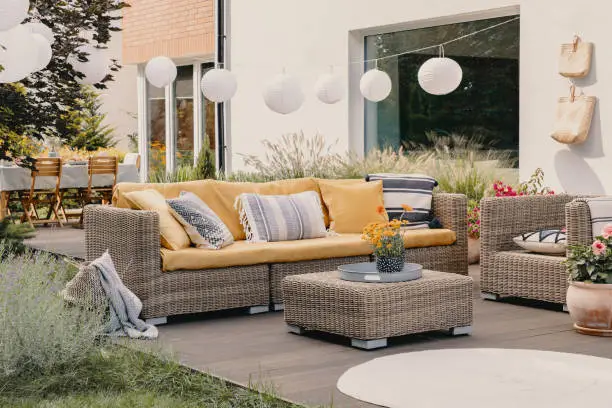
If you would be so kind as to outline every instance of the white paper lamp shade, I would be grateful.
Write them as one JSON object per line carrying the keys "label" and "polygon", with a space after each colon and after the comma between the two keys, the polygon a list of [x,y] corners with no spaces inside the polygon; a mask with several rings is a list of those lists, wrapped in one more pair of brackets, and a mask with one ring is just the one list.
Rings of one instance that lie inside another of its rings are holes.
{"label": "white paper lamp shade", "polygon": [[228,101],[234,96],[237,90],[237,82],[234,74],[230,71],[226,69],[212,69],[207,71],[202,78],[201,85],[201,89],[205,97],[211,101],[214,102],[220,103]]}
{"label": "white paper lamp shade", "polygon": [[30,30],[34,34],[39,34],[43,36],[48,42],[51,46],[55,41],[54,34],[51,28],[44,24],[39,22],[31,22],[25,24]]}
{"label": "white paper lamp shade", "polygon": [[87,53],[86,58],[89,60],[86,62],[82,62],[74,55],[69,56],[68,61],[76,71],[80,72],[86,76],[83,78],[78,78],[77,82],[81,84],[93,85],[102,81],[108,75],[110,60],[107,58],[104,50],[88,45],[78,47],[79,52]]}
{"label": "white paper lamp shade", "polygon": [[305,99],[305,96],[298,78],[285,74],[280,74],[274,78],[268,83],[263,92],[264,101],[267,107],[273,111],[282,114],[288,114],[297,111],[302,105]]}
{"label": "white paper lamp shade", "polygon": [[428,60],[421,66],[418,72],[418,81],[423,90],[432,95],[445,95],[450,93],[457,89],[461,83],[462,79],[462,69],[458,63],[452,59],[444,57],[436,57]]}
{"label": "white paper lamp shade", "polygon": [[6,31],[11,29],[20,24],[27,16],[29,8],[29,0],[0,0],[0,31]]}
{"label": "white paper lamp shade", "polygon": [[51,44],[40,34],[31,34],[37,46],[37,63],[34,69],[34,72],[40,71],[47,67],[51,60],[52,56],[52,51]]}
{"label": "white paper lamp shade", "polygon": [[345,87],[341,77],[339,75],[331,73],[327,73],[320,76],[315,85],[315,94],[320,101],[326,104],[334,104],[342,100],[345,95]]}
{"label": "white paper lamp shade", "polygon": [[145,68],[145,75],[150,84],[158,88],[163,88],[173,83],[177,76],[177,68],[174,62],[170,58],[163,56],[159,56],[151,59],[147,64]]}
{"label": "white paper lamp shade", "polygon": [[380,102],[388,97],[392,88],[392,82],[390,76],[385,72],[377,69],[373,69],[366,72],[362,77],[360,83],[360,90],[364,98],[373,102]]}
{"label": "white paper lamp shade", "polygon": [[0,42],[6,49],[0,51],[0,63],[4,69],[0,74],[0,83],[11,83],[21,81],[33,72],[38,64],[38,44],[27,28],[22,25],[18,25],[8,31],[0,32]]}

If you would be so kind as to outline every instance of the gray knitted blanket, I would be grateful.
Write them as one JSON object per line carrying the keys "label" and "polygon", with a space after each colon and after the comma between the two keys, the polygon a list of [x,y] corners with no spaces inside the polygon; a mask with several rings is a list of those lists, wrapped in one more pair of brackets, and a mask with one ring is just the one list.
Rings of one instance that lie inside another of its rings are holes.
{"label": "gray knitted blanket", "polygon": [[142,308],[142,301],[123,284],[116,270],[110,255],[106,251],[102,256],[81,269],[72,281],[68,283],[64,293],[66,300],[72,303],[81,305],[107,303],[110,316],[109,321],[105,329],[105,333],[111,336],[126,336],[139,339],[155,339],[159,335],[156,327],[148,324],[139,318]]}

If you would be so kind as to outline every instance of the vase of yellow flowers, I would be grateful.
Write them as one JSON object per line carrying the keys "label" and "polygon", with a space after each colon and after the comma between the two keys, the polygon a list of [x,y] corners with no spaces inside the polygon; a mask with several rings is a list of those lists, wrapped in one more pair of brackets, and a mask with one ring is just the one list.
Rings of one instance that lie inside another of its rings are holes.
{"label": "vase of yellow flowers", "polygon": [[376,264],[377,270],[381,273],[393,273],[402,271],[405,263],[404,256],[405,253],[403,236],[401,232],[401,226],[405,223],[399,220],[393,220],[386,223],[372,223],[367,225],[363,230],[362,239],[369,242],[373,249],[373,253],[376,258]]}

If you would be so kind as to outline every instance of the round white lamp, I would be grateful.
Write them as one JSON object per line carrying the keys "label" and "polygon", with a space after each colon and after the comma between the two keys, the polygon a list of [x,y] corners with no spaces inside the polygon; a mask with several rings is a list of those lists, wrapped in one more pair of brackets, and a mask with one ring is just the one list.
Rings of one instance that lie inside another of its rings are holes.
{"label": "round white lamp", "polygon": [[392,82],[390,76],[385,72],[377,69],[373,69],[366,72],[362,77],[360,81],[360,90],[363,96],[368,100],[374,102],[380,102],[388,97],[392,88]]}
{"label": "round white lamp", "polygon": [[237,90],[237,82],[235,76],[230,70],[215,68],[206,72],[202,78],[201,83],[201,90],[206,98],[213,102],[221,103],[230,100],[235,94]]}
{"label": "round white lamp", "polygon": [[109,61],[104,51],[104,50],[88,45],[84,45],[76,49],[80,52],[87,53],[87,62],[80,62],[77,57],[73,55],[69,56],[68,61],[76,71],[80,72],[85,75],[85,77],[76,79],[77,83],[91,85],[101,82],[107,76],[109,68],[108,69]]}
{"label": "round white lamp", "polygon": [[434,95],[445,95],[450,93],[457,89],[461,83],[463,74],[461,66],[454,60],[446,57],[436,57],[428,60],[421,66],[418,72],[418,81],[422,89],[428,93]]}
{"label": "round white lamp", "polygon": [[51,28],[43,23],[39,22],[31,22],[24,25],[29,28],[33,34],[39,34],[43,36],[48,42],[51,46],[55,41],[54,34]]}
{"label": "round white lamp", "polygon": [[315,85],[315,94],[320,101],[326,104],[334,104],[342,100],[345,95],[345,88],[342,79],[339,75],[331,73],[325,73],[320,76]]}
{"label": "round white lamp", "polygon": [[298,78],[285,74],[280,74],[271,80],[266,86],[263,92],[264,101],[268,108],[275,112],[282,114],[288,114],[298,110],[305,100],[305,96]]}
{"label": "round white lamp", "polygon": [[0,74],[0,83],[11,83],[20,81],[32,73],[38,65],[38,45],[28,29],[22,25],[18,25],[8,31],[0,32],[0,42],[6,49],[0,51],[0,63],[5,68]]}
{"label": "round white lamp", "polygon": [[37,63],[35,67],[33,72],[36,72],[42,70],[47,67],[51,60],[52,56],[52,51],[51,44],[40,34],[32,34],[33,39],[36,43],[37,49]]}
{"label": "round white lamp", "polygon": [[30,4],[28,0],[0,0],[0,31],[6,31],[11,29],[20,24],[27,16]]}
{"label": "round white lamp", "polygon": [[150,84],[158,88],[163,88],[173,83],[177,76],[177,68],[174,62],[170,58],[163,56],[159,56],[151,59],[147,64],[145,70],[145,75]]}

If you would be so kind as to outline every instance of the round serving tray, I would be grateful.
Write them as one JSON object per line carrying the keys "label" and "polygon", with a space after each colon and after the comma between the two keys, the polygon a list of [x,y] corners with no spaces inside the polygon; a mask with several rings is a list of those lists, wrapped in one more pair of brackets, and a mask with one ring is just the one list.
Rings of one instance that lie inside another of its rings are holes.
{"label": "round serving tray", "polygon": [[357,263],[355,264],[342,265],[338,267],[341,279],[349,281],[372,283],[381,283],[404,282],[418,279],[422,277],[422,265],[410,263],[405,263],[404,268],[401,272],[391,273],[379,273],[376,268],[376,263]]}

